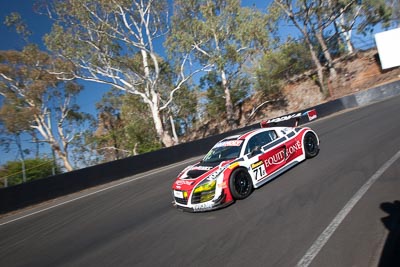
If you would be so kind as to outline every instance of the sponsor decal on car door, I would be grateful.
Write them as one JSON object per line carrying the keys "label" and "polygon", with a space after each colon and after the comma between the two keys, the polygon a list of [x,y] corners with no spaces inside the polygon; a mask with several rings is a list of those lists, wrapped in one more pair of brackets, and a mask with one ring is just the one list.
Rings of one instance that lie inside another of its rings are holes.
{"label": "sponsor decal on car door", "polygon": [[268,174],[271,174],[276,171],[282,167],[286,164],[286,160],[287,152],[286,145],[282,145],[277,147],[276,147],[269,150],[267,152],[260,156],[260,158],[264,163]]}
{"label": "sponsor decal on car door", "polygon": [[292,139],[287,142],[286,145],[287,149],[286,162],[288,163],[290,162],[299,156],[303,154],[302,145],[301,139],[299,138],[296,139]]}

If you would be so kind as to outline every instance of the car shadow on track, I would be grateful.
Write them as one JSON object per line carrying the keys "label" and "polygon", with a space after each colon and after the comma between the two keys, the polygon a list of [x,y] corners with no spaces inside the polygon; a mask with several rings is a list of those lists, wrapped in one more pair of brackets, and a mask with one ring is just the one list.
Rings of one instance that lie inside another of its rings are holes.
{"label": "car shadow on track", "polygon": [[380,219],[389,232],[385,244],[383,248],[380,260],[378,266],[381,267],[396,266],[396,267],[400,266],[400,201],[397,200],[393,202],[386,202],[381,204],[380,207],[383,211],[387,213],[387,216]]}

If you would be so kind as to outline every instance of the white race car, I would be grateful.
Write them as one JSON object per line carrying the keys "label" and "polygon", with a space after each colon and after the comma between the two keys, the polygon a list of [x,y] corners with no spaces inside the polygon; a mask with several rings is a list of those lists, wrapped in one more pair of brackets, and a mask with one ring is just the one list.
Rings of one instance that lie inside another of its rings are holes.
{"label": "white race car", "polygon": [[172,189],[175,207],[194,212],[212,210],[226,206],[237,200],[244,199],[252,193],[253,189],[257,188],[304,160],[316,156],[319,151],[319,138],[313,130],[307,127],[268,127],[268,125],[291,119],[296,119],[296,125],[300,117],[307,116],[310,121],[317,117],[315,109],[303,113],[299,113],[277,118],[261,123],[262,128],[225,138],[217,143],[206,155],[201,161],[194,165],[189,166],[182,171],[172,185]]}

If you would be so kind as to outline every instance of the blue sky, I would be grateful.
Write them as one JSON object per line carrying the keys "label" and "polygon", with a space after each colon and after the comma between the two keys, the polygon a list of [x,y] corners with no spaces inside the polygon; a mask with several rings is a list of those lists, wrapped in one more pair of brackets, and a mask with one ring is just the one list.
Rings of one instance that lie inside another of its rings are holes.
{"label": "blue sky", "polygon": [[12,12],[16,12],[20,13],[24,20],[28,22],[30,27],[33,32],[33,39],[40,44],[41,42],[41,38],[46,32],[50,31],[51,25],[48,20],[45,16],[41,16],[33,12],[33,5],[34,1],[28,1],[18,0],[14,1],[6,0],[0,0],[0,20],[1,18],[0,30],[1,40],[0,45],[0,49],[4,50],[7,49],[21,49],[24,45],[24,44],[13,30],[7,28],[3,23],[6,15],[8,15]]}
{"label": "blue sky", "polygon": [[[37,44],[38,44],[41,49],[46,50],[42,40],[43,36],[51,30],[51,23],[46,16],[35,13],[33,9],[33,5],[35,1],[25,0],[16,0],[12,1],[6,0],[0,0],[0,33],[1,39],[0,46],[0,50],[11,50],[9,49],[21,50],[25,44],[17,34],[13,30],[6,27],[3,22],[6,16],[13,12],[18,12],[27,23],[32,33],[31,40]],[[102,95],[110,88],[107,86],[86,82],[80,82],[86,88],[81,94],[78,100],[78,103],[81,107],[82,111],[90,113],[95,113],[95,103],[100,100]]]}

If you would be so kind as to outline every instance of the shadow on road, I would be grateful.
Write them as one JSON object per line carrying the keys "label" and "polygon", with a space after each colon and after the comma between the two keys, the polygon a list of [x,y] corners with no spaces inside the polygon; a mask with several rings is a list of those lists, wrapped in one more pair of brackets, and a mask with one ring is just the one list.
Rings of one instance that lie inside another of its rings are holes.
{"label": "shadow on road", "polygon": [[381,204],[380,207],[382,210],[388,214],[388,216],[382,218],[381,220],[385,227],[388,229],[389,233],[383,249],[379,264],[378,266],[381,267],[393,266],[400,267],[400,201],[397,200],[393,202],[386,202]]}

